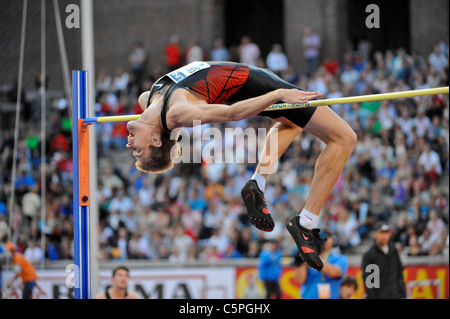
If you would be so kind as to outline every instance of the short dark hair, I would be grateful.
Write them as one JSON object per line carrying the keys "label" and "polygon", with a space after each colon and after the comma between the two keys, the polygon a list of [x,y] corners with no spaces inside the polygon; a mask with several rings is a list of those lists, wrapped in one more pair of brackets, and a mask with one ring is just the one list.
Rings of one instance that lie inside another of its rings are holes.
{"label": "short dark hair", "polygon": [[122,270],[126,271],[129,275],[129,269],[125,266],[119,266],[115,268],[114,268],[112,273],[112,277],[116,276],[115,275],[118,270]]}
{"label": "short dark hair", "polygon": [[161,141],[162,142],[160,147],[156,147],[152,145],[149,146],[150,151],[150,155],[148,159],[137,161],[135,165],[137,169],[143,172],[152,173],[161,173],[165,172],[169,170],[174,167],[173,159],[171,154],[172,148],[178,143],[177,138],[173,139],[170,138],[170,131],[162,131],[160,135]]}
{"label": "short dark hair", "polygon": [[350,275],[345,275],[343,279],[340,286],[353,286],[355,289],[356,290],[358,289],[358,285],[357,281],[354,277]]}

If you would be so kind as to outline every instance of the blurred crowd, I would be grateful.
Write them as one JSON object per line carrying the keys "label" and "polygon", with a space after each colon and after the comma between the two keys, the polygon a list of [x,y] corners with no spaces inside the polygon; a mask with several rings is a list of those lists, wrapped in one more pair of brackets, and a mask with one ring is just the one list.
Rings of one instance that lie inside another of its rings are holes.
{"label": "blurred crowd", "polygon": [[[242,186],[253,174],[255,163],[180,163],[167,173],[160,175],[145,174],[135,169],[133,157],[124,148],[128,132],[124,123],[109,123],[96,126],[98,145],[98,171],[99,237],[101,258],[118,260],[137,259],[165,260],[180,263],[196,260],[215,261],[225,258],[257,257],[266,241],[277,240],[285,256],[290,255],[295,245],[285,229],[285,222],[291,216],[301,211],[308,195],[317,156],[324,144],[315,138],[303,132],[281,158],[277,172],[269,177],[265,195],[276,224],[274,232],[264,233],[249,224],[240,194]],[[449,107],[448,94],[413,98],[330,106],[346,120],[359,136],[357,146],[323,208],[319,225],[336,235],[342,253],[356,254],[361,245],[367,244],[375,223],[383,219],[392,225],[394,242],[403,255],[448,255],[449,194],[448,189],[449,161]],[[171,36],[163,53],[166,65],[153,65],[143,44],[139,42],[131,49],[129,59],[114,70],[98,69],[96,87],[96,111],[98,116],[142,113],[136,99],[142,91],[148,90],[157,78],[169,71],[196,60],[220,60],[242,62],[270,69],[287,81],[309,90],[322,92],[325,98],[332,98],[448,86],[448,39],[436,44],[434,51],[425,56],[403,50],[373,51],[369,42],[362,42],[338,60],[320,58],[320,38],[309,29],[304,36],[305,70],[294,70],[280,44],[274,44],[271,52],[264,57],[250,37],[243,37],[239,46],[226,47],[221,39],[216,40],[210,53],[193,40],[186,47],[178,36]],[[73,239],[71,125],[64,100],[46,101],[50,110],[46,130],[46,180],[40,180],[40,133],[36,115],[30,115],[18,145],[17,172],[13,210],[9,206],[13,145],[13,132],[3,131],[0,137],[0,239],[11,233],[19,249],[34,262],[72,259]],[[271,127],[270,121],[262,118],[253,118],[242,122],[221,124],[216,127]],[[223,146],[245,154],[247,146],[224,141]],[[45,220],[41,220],[41,187],[45,184]],[[38,94],[31,110],[39,111]],[[46,247],[40,247],[40,237],[46,235]]]}

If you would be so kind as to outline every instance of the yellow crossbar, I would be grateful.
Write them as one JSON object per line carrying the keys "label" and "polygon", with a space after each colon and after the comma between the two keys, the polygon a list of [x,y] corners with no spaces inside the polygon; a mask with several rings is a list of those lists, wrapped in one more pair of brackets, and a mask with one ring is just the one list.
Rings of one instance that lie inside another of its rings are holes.
{"label": "yellow crossbar", "polygon": [[[376,101],[415,97],[420,96],[443,94],[449,94],[449,87],[442,87],[438,88],[433,88],[429,89],[415,90],[377,94],[330,99],[316,100],[301,104],[287,104],[289,103],[274,104],[268,107],[265,111],[272,111],[290,109],[310,107],[333,105],[337,105],[353,103],[358,103]],[[122,122],[140,119],[140,115],[121,115],[119,116],[107,116],[95,118],[97,123],[114,122]]]}
{"label": "yellow crossbar", "polygon": [[440,87],[442,88],[437,88],[397,92],[378,94],[366,95],[340,98],[309,101],[309,102],[302,104],[290,104],[286,103],[270,105],[265,111],[270,111],[284,109],[288,109],[320,106],[345,104],[387,100],[403,98],[408,98],[427,95],[448,94],[449,92],[449,87]]}

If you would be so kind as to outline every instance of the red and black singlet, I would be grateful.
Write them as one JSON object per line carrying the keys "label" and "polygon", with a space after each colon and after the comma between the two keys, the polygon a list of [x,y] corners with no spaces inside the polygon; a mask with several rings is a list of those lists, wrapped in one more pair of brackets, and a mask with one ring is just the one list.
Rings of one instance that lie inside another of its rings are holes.
{"label": "red and black singlet", "polygon": [[[229,62],[211,62],[195,62],[165,75],[156,81],[150,92],[149,101],[154,94],[159,93],[163,94],[164,100],[161,114],[162,124],[165,130],[168,130],[166,123],[167,104],[173,92],[178,88],[188,89],[204,99],[206,104],[231,104],[243,100],[259,96],[280,88],[293,88],[302,89],[286,82],[278,77],[271,71],[239,63]],[[314,112],[315,108],[298,109],[262,112],[258,115],[274,118],[285,117],[301,127],[304,127]]]}
{"label": "red and black singlet", "polygon": [[179,84],[180,84],[198,94],[209,104],[224,104],[228,102],[247,81],[249,74],[249,69],[247,66],[239,64],[221,64],[219,65],[213,65],[204,71],[205,72],[200,71],[188,77]]}

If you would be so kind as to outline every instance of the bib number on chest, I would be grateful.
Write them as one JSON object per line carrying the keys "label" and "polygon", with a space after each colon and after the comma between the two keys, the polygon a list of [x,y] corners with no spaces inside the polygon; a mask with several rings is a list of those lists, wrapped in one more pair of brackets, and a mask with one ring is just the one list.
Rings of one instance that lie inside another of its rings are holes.
{"label": "bib number on chest", "polygon": [[176,83],[178,83],[184,79],[197,72],[203,69],[209,68],[210,66],[208,63],[204,62],[193,62],[189,64],[171,72],[167,76]]}

